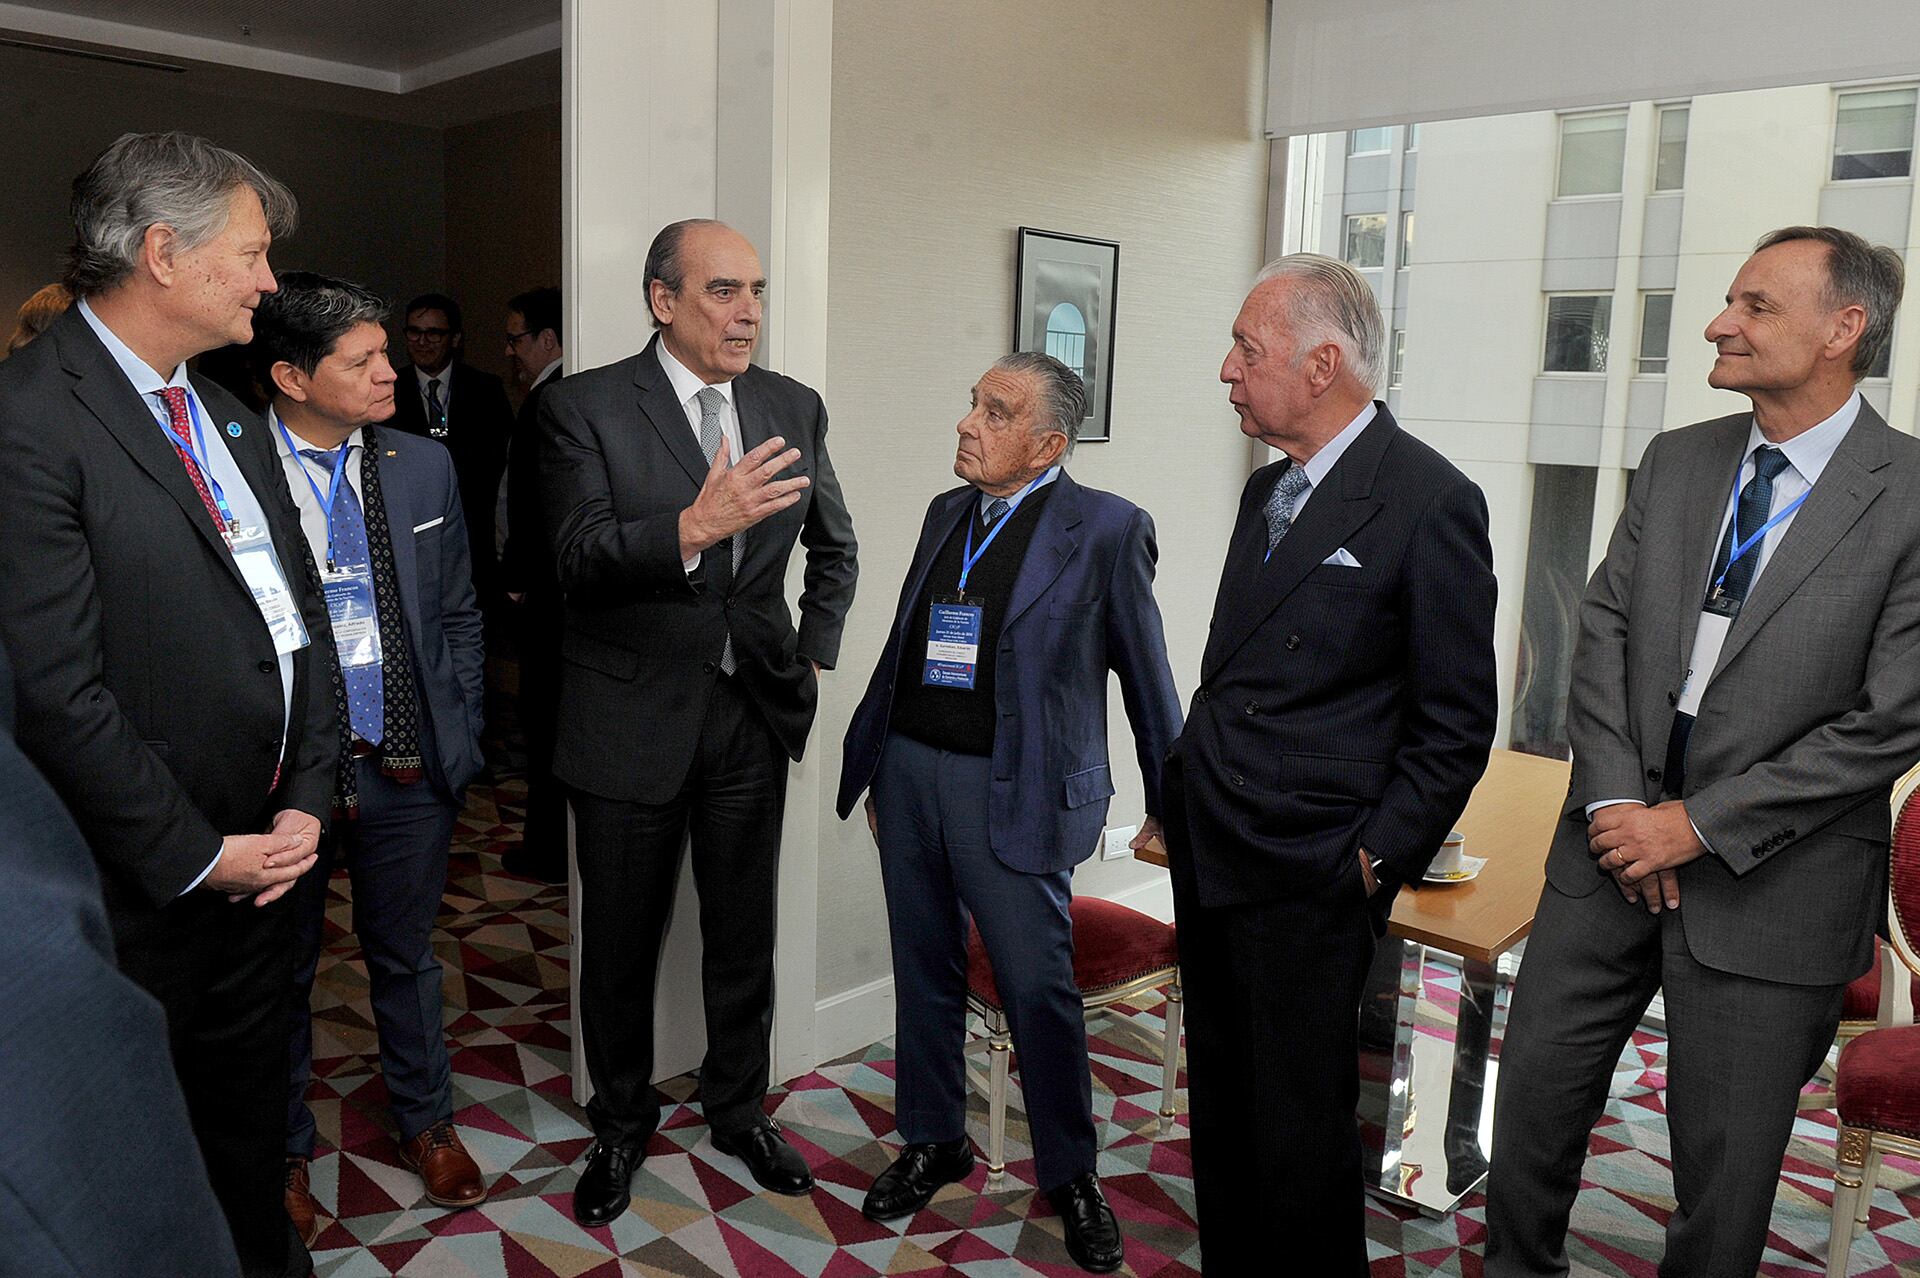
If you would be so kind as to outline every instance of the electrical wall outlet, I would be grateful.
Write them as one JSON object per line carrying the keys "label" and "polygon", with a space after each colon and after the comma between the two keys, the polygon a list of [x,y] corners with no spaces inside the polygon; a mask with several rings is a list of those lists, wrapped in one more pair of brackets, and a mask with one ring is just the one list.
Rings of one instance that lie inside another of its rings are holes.
{"label": "electrical wall outlet", "polygon": [[1132,855],[1130,845],[1138,830],[1138,826],[1111,827],[1105,831],[1102,855],[1103,860],[1125,859]]}

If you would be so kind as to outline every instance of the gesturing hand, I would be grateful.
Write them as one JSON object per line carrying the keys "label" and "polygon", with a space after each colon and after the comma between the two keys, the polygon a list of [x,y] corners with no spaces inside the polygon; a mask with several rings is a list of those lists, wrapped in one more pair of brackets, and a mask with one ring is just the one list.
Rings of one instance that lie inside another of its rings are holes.
{"label": "gesturing hand", "polygon": [[795,503],[811,481],[806,475],[783,479],[775,477],[801,457],[799,449],[784,449],[784,437],[775,436],[745,454],[738,465],[730,465],[730,446],[722,440],[694,503],[680,513],[679,524],[681,559],[689,559],[718,542],[748,528]]}

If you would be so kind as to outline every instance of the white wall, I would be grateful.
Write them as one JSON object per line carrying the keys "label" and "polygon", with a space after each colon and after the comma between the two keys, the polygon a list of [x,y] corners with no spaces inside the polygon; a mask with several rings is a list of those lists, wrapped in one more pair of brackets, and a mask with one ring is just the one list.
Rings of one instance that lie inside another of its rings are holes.
{"label": "white wall", "polygon": [[[835,2],[828,381],[833,456],[857,524],[862,581],[837,670],[826,683],[814,739],[827,783],[837,781],[840,742],[883,641],[928,499],[952,486],[953,431],[976,377],[1011,344],[1015,229],[1024,224],[1120,242],[1112,443],[1082,445],[1069,467],[1080,482],[1122,493],[1156,515],[1161,553],[1158,587],[1177,685],[1192,693],[1224,549],[1252,455],[1216,378],[1232,319],[1262,255],[1268,147],[1260,137],[1266,4],[1261,0],[1195,0],[1175,7],[1141,0],[1050,6],[1044,20],[1015,0],[934,6],[869,0]],[[862,821],[839,823],[823,803],[820,843],[818,986],[824,1001],[864,988],[883,1012],[889,955],[875,850]],[[1112,694],[1113,823],[1138,822],[1143,796],[1117,690]],[[1150,902],[1165,873],[1133,861],[1084,865],[1075,890]]]}

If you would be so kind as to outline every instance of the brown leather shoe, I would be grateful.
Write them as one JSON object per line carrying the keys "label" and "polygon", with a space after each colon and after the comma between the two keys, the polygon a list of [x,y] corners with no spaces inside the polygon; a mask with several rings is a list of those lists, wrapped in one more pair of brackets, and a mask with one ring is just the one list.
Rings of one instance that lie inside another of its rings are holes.
{"label": "brown leather shoe", "polygon": [[321,1231],[317,1204],[310,1190],[307,1158],[288,1156],[286,1160],[284,1199],[285,1209],[303,1244],[310,1249]]}
{"label": "brown leather shoe", "polygon": [[473,1207],[486,1199],[488,1188],[476,1163],[465,1149],[450,1120],[441,1120],[401,1146],[401,1158],[406,1165],[420,1174],[429,1200],[437,1205],[455,1208]]}

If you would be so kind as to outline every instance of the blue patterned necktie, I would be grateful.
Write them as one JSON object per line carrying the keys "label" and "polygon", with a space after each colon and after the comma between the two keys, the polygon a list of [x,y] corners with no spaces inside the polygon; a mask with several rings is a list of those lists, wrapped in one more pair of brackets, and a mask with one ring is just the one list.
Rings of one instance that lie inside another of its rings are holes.
{"label": "blue patterned necktie", "polygon": [[[380,744],[384,733],[384,684],[381,663],[343,668],[352,731],[355,736],[372,744]],[[343,481],[334,502],[330,523],[335,564],[370,568],[371,560],[363,510],[352,483]],[[331,452],[315,449],[301,449],[302,455],[320,464],[330,473],[335,455]],[[353,464],[349,454],[348,467]]]}
{"label": "blue patterned necktie", "polygon": [[1267,551],[1269,555],[1290,530],[1296,501],[1312,485],[1302,467],[1291,463],[1282,474],[1263,508],[1268,530]]}
{"label": "blue patterned necktie", "polygon": [[1727,568],[1727,562],[1732,554],[1736,535],[1742,544],[1754,536],[1770,516],[1774,481],[1789,464],[1785,453],[1777,447],[1762,445],[1754,451],[1755,475],[1741,491],[1734,520],[1721,544],[1714,565],[1715,579],[1724,568],[1725,579],[1721,587],[1722,597],[1742,602],[1746,599],[1757,569],[1761,547],[1755,545]]}
{"label": "blue patterned necktie", "polygon": [[988,504],[982,516],[984,522],[989,528],[999,521],[1010,509],[1010,504],[1005,498],[995,497]]}

